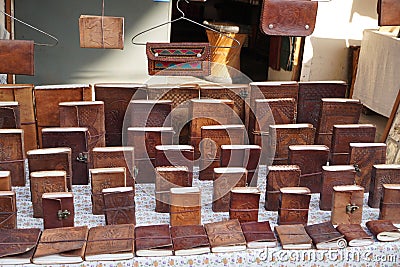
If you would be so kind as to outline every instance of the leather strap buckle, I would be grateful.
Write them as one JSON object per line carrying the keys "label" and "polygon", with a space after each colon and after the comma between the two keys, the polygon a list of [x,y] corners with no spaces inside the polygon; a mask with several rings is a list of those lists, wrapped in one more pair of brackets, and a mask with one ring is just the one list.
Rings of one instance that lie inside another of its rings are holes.
{"label": "leather strap buckle", "polygon": [[353,214],[356,210],[360,209],[358,208],[360,207],[354,204],[347,204],[346,207],[346,213],[348,213]]}
{"label": "leather strap buckle", "polygon": [[87,163],[88,161],[88,155],[85,153],[79,153],[76,159],[76,160],[80,162]]}
{"label": "leather strap buckle", "polygon": [[71,214],[72,213],[68,210],[58,210],[57,215],[58,219],[61,220],[68,218]]}

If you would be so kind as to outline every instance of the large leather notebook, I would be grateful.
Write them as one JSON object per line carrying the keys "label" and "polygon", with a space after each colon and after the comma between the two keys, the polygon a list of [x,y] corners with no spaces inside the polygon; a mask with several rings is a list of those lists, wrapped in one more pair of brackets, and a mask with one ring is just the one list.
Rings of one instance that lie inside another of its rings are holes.
{"label": "large leather notebook", "polygon": [[17,228],[17,216],[16,193],[13,191],[0,191],[0,229],[4,228],[5,229],[12,229]]}
{"label": "large leather notebook", "polygon": [[111,188],[116,187],[126,187],[126,169],[123,167],[114,167],[110,168],[104,168],[88,169],[91,177],[91,183],[92,211],[93,215],[104,215],[104,203],[102,193],[103,189]]}
{"label": "large leather notebook", "polygon": [[194,150],[193,146],[189,145],[159,145],[155,147],[156,149],[155,167],[170,166],[186,166],[188,169],[190,180],[193,176],[194,158]]}
{"label": "large leather notebook", "polygon": [[20,107],[18,102],[10,101],[6,101],[8,102],[0,102],[0,128],[3,129],[14,129],[21,128],[20,115]]}
{"label": "large leather notebook", "polygon": [[135,205],[135,198],[134,200],[135,193],[134,189],[128,186],[126,187],[116,187],[103,189],[102,193],[104,205],[104,211],[106,223],[107,225],[124,224],[136,224]]}
{"label": "large leather notebook", "polygon": [[344,165],[349,164],[350,148],[350,143],[371,143],[375,141],[376,127],[371,124],[338,124],[333,126],[332,137],[332,141],[330,146],[330,160],[329,158],[330,165]]}
{"label": "large leather notebook", "polygon": [[170,115],[172,108],[172,100],[131,100],[125,115],[125,122],[131,127],[172,127],[172,119]]}
{"label": "large leather notebook", "polygon": [[74,205],[74,196],[72,192],[54,192],[50,193],[42,193],[42,205],[43,215],[44,229],[56,228],[65,227],[73,227],[74,225],[75,212]]}
{"label": "large leather notebook", "polygon": [[311,225],[304,226],[306,231],[313,241],[313,242],[317,249],[342,249],[347,247],[347,242],[343,235],[334,227],[330,221],[325,222]]}
{"label": "large leather notebook", "polygon": [[341,224],[336,227],[336,229],[342,234],[343,234],[348,244],[348,246],[353,247],[365,246],[373,244],[374,242],[371,235],[367,234],[367,232],[362,228],[360,224]]}
{"label": "large leather notebook", "polygon": [[2,147],[2,153],[0,153],[0,171],[11,171],[11,180],[12,186],[24,186],[26,181],[25,170],[25,155],[23,139],[23,129],[0,129],[0,147]]}
{"label": "large leather notebook", "polygon": [[71,159],[72,152],[71,148],[67,147],[59,147],[55,148],[50,148],[36,149],[28,151],[27,153],[29,172],[42,171],[59,170],[66,172],[67,187],[70,192],[72,189],[72,157]]}
{"label": "large leather notebook", "polygon": [[400,229],[393,225],[393,223],[389,220],[371,220],[365,223],[369,231],[380,241],[385,241],[383,242],[392,241],[396,241],[400,240]]}
{"label": "large leather notebook", "polygon": [[50,229],[46,229],[43,231],[31,262],[37,264],[60,264],[79,263],[84,260],[84,254],[87,242],[88,228],[87,226],[80,226],[76,227],[67,227]]}
{"label": "large leather notebook", "polygon": [[169,256],[173,255],[173,244],[169,224],[160,224],[156,225],[151,225],[139,226],[135,227],[135,242],[136,256]]}
{"label": "large leather notebook", "polygon": [[11,172],[9,171],[0,171],[0,191],[11,191],[12,187],[11,182]]}
{"label": "large leather notebook", "polygon": [[229,219],[238,219],[240,223],[245,222],[254,221],[258,221],[259,205],[261,192],[258,187],[234,187],[231,191],[229,210]]}
{"label": "large leather notebook", "polygon": [[277,225],[274,229],[281,244],[283,249],[290,249],[288,250],[297,249],[310,249],[312,246],[312,240],[306,231],[303,224],[294,224],[292,225]]}
{"label": "large leather notebook", "polygon": [[381,200],[380,207],[379,219],[385,220],[389,220],[396,224],[400,224],[400,215],[399,211],[400,205],[400,185],[399,183],[397,184],[383,184],[382,187],[382,191],[383,191]]}
{"label": "large leather notebook", "polygon": [[311,191],[306,187],[284,187],[280,189],[280,196],[278,212],[278,225],[291,224],[300,224],[307,225],[308,221],[309,210],[311,197]]}
{"label": "large leather notebook", "polygon": [[8,264],[12,265],[23,264],[30,264],[31,260],[40,237],[41,231],[39,228],[24,228],[22,229],[0,229],[0,264]]}
{"label": "large leather notebook", "polygon": [[193,225],[201,225],[201,192],[200,188],[196,187],[180,187],[178,188],[170,188],[170,226]]}
{"label": "large leather notebook", "polygon": [[28,40],[2,39],[0,42],[0,62],[2,62],[0,69],[1,73],[9,74],[13,74],[28,75],[33,76],[35,67],[34,60],[34,40]]}
{"label": "large leather notebook", "polygon": [[211,246],[211,252],[226,252],[241,251],[246,249],[246,241],[239,222],[236,218],[231,220],[228,220],[204,224],[205,229]]}
{"label": "large leather notebook", "polygon": [[121,224],[119,225],[114,225],[98,226],[90,228],[88,233],[86,250],[85,251],[85,261],[100,261],[123,260],[130,259],[134,257],[134,224]]}
{"label": "large leather notebook", "polygon": [[369,191],[368,205],[372,208],[379,208],[383,193],[383,184],[400,184],[400,164],[377,164],[372,166],[371,181]]}
{"label": "large leather notebook", "polygon": [[203,225],[184,225],[180,226],[171,226],[170,230],[173,244],[174,255],[179,256],[195,255],[207,253],[211,252],[208,237],[205,230]]}
{"label": "large leather notebook", "polygon": [[244,168],[226,167],[214,168],[213,193],[213,197],[212,210],[215,212],[228,212],[230,203],[231,189],[235,187],[242,187],[246,186],[247,176],[247,170]]}
{"label": "large leather notebook", "polygon": [[373,165],[380,164],[385,164],[386,156],[386,143],[350,143],[350,157],[349,164],[356,166],[356,175],[355,180],[357,185],[364,186],[365,192],[369,192],[369,189],[371,181],[371,177]]}
{"label": "large leather notebook", "polygon": [[342,185],[340,186],[334,186],[333,189],[332,207],[331,214],[331,221],[333,225],[342,224],[360,224],[362,220],[364,189],[363,187],[356,185]]}
{"label": "large leather notebook", "polygon": [[50,171],[36,171],[30,173],[30,185],[31,197],[33,209],[33,217],[38,218],[43,218],[42,200],[42,196],[44,193],[59,192],[66,192],[68,191],[66,183],[66,171],[58,171],[52,170]]}
{"label": "large leather notebook", "polygon": [[260,221],[262,222],[255,221],[250,222],[242,222],[241,227],[246,240],[247,246],[250,249],[258,248],[277,247],[277,239],[275,235],[271,229],[269,221]]}
{"label": "large leather notebook", "polygon": [[106,146],[122,146],[122,138],[124,118],[130,101],[134,99],[146,99],[147,95],[146,90],[147,86],[145,84],[135,83],[96,83],[92,86],[94,87],[95,100],[104,102],[105,132],[106,130],[105,138],[106,142]]}
{"label": "large leather notebook", "polygon": [[72,185],[84,185],[89,183],[88,170],[88,129],[84,127],[68,127],[62,128],[57,127],[53,128],[42,128],[42,144],[43,148],[69,147],[71,150],[72,180]]}
{"label": "large leather notebook", "polygon": [[350,165],[336,165],[332,166],[322,166],[322,186],[320,196],[319,207],[321,210],[325,210],[330,211],[332,207],[332,203],[333,187],[340,185],[350,185],[354,184],[355,180],[355,176],[356,172],[354,166]]}
{"label": "large leather notebook", "polygon": [[299,166],[295,165],[277,165],[273,166],[268,166],[268,171],[267,176],[265,196],[265,209],[269,211],[278,211],[280,194],[280,189],[284,187],[295,187],[299,186],[300,182],[300,176],[301,172]]}
{"label": "large leather notebook", "polygon": [[30,84],[0,84],[0,101],[11,101],[18,102],[20,109],[20,119],[21,127],[24,132],[24,147],[25,151],[32,149],[36,149],[38,146],[37,134],[37,130],[35,116],[35,112],[33,90],[34,85]]}

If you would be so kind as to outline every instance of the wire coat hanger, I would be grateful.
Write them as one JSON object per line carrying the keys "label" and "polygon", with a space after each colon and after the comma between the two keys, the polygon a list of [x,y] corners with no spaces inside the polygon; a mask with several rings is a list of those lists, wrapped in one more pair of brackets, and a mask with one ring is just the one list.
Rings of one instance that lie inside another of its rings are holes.
{"label": "wire coat hanger", "polygon": [[0,11],[0,12],[14,20],[36,31],[37,31],[42,34],[47,36],[56,41],[57,42],[53,44],[39,43],[34,43],[35,45],[42,46],[47,46],[52,47],[57,45],[59,41],[58,40],[57,38],[50,34],[31,25],[21,20],[20,20],[13,16],[1,10]]}
{"label": "wire coat hanger", "polygon": [[[182,0],[177,0],[176,6],[177,10],[181,13],[181,17],[178,18],[171,21],[168,21],[152,27],[137,34],[132,37],[131,42],[135,45],[147,45],[144,43],[134,42],[134,39],[140,35],[146,33],[155,29],[166,25],[171,24],[180,20],[185,20],[199,26],[214,32],[218,33],[223,36],[232,40],[238,44],[231,46],[213,46],[211,47],[222,48],[235,48],[240,46],[241,44],[238,40],[233,37],[232,37],[225,33],[217,30],[208,26],[202,24],[186,17],[184,12],[179,8],[179,2]],[[187,3],[189,3],[189,1],[187,0],[183,0]]]}

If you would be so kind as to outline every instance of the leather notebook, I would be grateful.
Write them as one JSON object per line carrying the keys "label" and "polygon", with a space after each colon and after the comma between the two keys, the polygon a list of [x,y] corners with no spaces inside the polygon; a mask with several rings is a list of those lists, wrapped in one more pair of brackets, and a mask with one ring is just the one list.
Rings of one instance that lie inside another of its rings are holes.
{"label": "leather notebook", "polygon": [[317,249],[342,249],[347,247],[347,242],[343,235],[334,227],[330,221],[325,222],[311,225],[304,226],[306,231],[313,241],[313,242]]}
{"label": "leather notebook", "polygon": [[0,171],[0,191],[11,191],[12,187],[11,182],[11,172],[9,171]]}
{"label": "leather notebook", "polygon": [[6,101],[8,102],[0,102],[0,128],[3,129],[16,129],[21,128],[20,115],[20,107],[18,103],[19,102]]}
{"label": "leather notebook", "polygon": [[246,241],[239,222],[236,218],[231,220],[221,221],[217,222],[209,223],[204,224],[205,229],[210,243],[211,248],[211,252],[228,252],[241,251],[246,249]]}
{"label": "leather notebook", "polygon": [[382,192],[382,197],[380,205],[380,208],[379,219],[392,221],[395,225],[400,223],[400,215],[399,211],[400,203],[400,184],[383,184],[382,186],[383,194]]}
{"label": "leather notebook", "polygon": [[194,158],[194,150],[193,146],[189,145],[159,145],[155,147],[156,149],[155,167],[170,166],[184,166],[188,168],[189,176],[191,180],[193,176]]}
{"label": "leather notebook", "polygon": [[332,207],[331,216],[331,220],[332,224],[336,225],[341,224],[360,224],[362,220],[364,189],[363,187],[356,185],[343,185],[339,186],[334,186],[333,189]]}
{"label": "leather notebook", "polygon": [[400,229],[395,226],[394,226],[392,222],[388,220],[372,220],[366,222],[366,225],[368,229],[378,240],[379,241],[385,241],[383,242],[392,241],[396,241],[400,239]]}
{"label": "leather notebook", "polygon": [[73,227],[74,225],[75,212],[74,207],[74,196],[72,192],[54,192],[50,193],[42,193],[42,205],[43,215],[44,229],[56,228],[65,227]]}
{"label": "leather notebook", "polygon": [[16,195],[15,191],[0,191],[0,229],[12,229],[17,228],[17,207],[16,203],[17,203]]}
{"label": "leather notebook", "polygon": [[291,225],[277,225],[274,229],[281,244],[283,249],[290,249],[288,250],[297,249],[312,249],[312,240],[307,233],[303,224],[293,224]]}
{"label": "leather notebook", "polygon": [[177,188],[170,188],[170,226],[196,225],[201,225],[201,190],[197,187],[181,187]]}
{"label": "leather notebook", "polygon": [[250,222],[242,222],[241,227],[246,240],[247,246],[248,249],[275,247],[277,246],[277,239],[274,233],[271,229],[269,221],[264,221],[260,222],[256,221]]}
{"label": "leather notebook", "polygon": [[126,186],[128,187],[116,187],[103,189],[102,193],[104,205],[104,211],[106,223],[107,225],[124,224],[136,224],[135,205],[135,198],[134,200],[135,193],[132,187]]}
{"label": "leather notebook", "polygon": [[130,127],[172,127],[172,119],[170,114],[172,109],[172,100],[137,100],[133,99],[135,100],[131,100],[127,110],[126,111],[124,120],[127,122]]}
{"label": "leather notebook", "polygon": [[11,171],[11,182],[12,186],[24,186],[26,181],[25,170],[25,155],[23,137],[23,129],[0,129],[0,147],[2,147],[2,153],[0,153],[0,171]]}
{"label": "leather notebook", "polygon": [[310,204],[311,196],[311,192],[308,188],[304,187],[284,187],[280,189],[280,196],[278,212],[278,225],[291,224],[300,224],[307,225],[308,221],[309,208]]}
{"label": "leather notebook", "polygon": [[205,230],[203,225],[183,225],[179,226],[171,226],[170,230],[173,244],[174,255],[178,256],[182,256],[203,254],[211,252],[208,237]]}
{"label": "leather notebook", "polygon": [[372,166],[371,181],[369,191],[368,205],[372,208],[379,208],[383,193],[383,184],[400,184],[400,164],[377,164]]}
{"label": "leather notebook", "polygon": [[258,187],[233,187],[230,193],[229,218],[232,219],[238,219],[240,223],[245,222],[254,221],[258,221],[259,205],[261,192]]}
{"label": "leather notebook", "polygon": [[135,242],[136,256],[169,256],[173,255],[173,244],[169,224],[160,224],[156,225],[135,226]]}
{"label": "leather notebook", "polygon": [[362,228],[360,224],[341,224],[336,227],[336,229],[342,234],[343,234],[345,239],[347,240],[348,246],[352,247],[367,246],[373,244],[374,242],[371,235],[367,234],[365,230]]}
{"label": "leather notebook", "polygon": [[2,39],[4,40],[0,40],[0,62],[2,62],[0,69],[0,73],[20,75],[28,75],[33,76],[35,67],[34,60],[34,41],[30,40],[6,40]]}
{"label": "leather notebook", "polygon": [[400,19],[398,15],[400,12],[400,5],[398,1],[394,0],[378,0],[377,6],[378,20],[378,25],[381,26],[396,26],[400,25]]}

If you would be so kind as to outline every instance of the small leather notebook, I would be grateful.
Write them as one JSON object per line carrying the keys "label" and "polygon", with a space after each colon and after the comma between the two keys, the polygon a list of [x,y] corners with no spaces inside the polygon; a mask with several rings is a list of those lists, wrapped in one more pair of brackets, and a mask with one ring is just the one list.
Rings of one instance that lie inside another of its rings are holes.
{"label": "small leather notebook", "polygon": [[312,240],[306,231],[302,224],[295,224],[291,225],[277,225],[274,229],[281,244],[283,249],[308,249],[312,248]]}
{"label": "small leather notebook", "polygon": [[395,226],[394,226],[392,222],[388,220],[371,220],[366,223],[366,225],[370,232],[380,241],[396,241],[400,239],[400,229]]}
{"label": "small leather notebook", "polygon": [[12,229],[17,228],[17,207],[16,192],[14,191],[0,191],[0,229],[4,228],[5,229]]}
{"label": "small leather notebook", "polygon": [[136,256],[169,256],[173,255],[173,244],[169,224],[158,224],[160,225],[155,225],[137,226],[135,229],[135,242]]}
{"label": "small leather notebook", "polygon": [[211,247],[211,252],[226,252],[241,251],[246,249],[246,241],[244,236],[239,222],[236,218],[232,220],[223,221],[211,223],[206,223],[204,226],[206,230],[209,240]]}
{"label": "small leather notebook", "polygon": [[181,225],[179,226],[171,226],[170,230],[173,242],[174,255],[180,256],[195,255],[207,253],[211,252],[210,248],[210,244],[205,230],[203,225]]}
{"label": "small leather notebook", "polygon": [[330,221],[325,222],[311,225],[304,226],[306,231],[313,241],[313,242],[317,249],[342,249],[347,247],[347,242],[343,235],[334,227]]}
{"label": "small leather notebook", "polygon": [[311,196],[311,192],[308,188],[304,187],[284,187],[280,189],[280,198],[278,212],[278,225],[289,224],[300,224],[307,225],[308,221],[309,208],[310,204]]}
{"label": "small leather notebook", "polygon": [[135,203],[135,198],[134,200],[135,193],[133,187],[114,187],[112,188],[103,189],[102,192],[104,207],[103,211],[104,211],[106,222],[107,225],[124,224],[136,224]]}
{"label": "small leather notebook", "polygon": [[360,224],[362,220],[363,203],[364,193],[364,188],[360,186],[356,185],[342,185],[340,186],[334,186],[333,189],[332,207],[331,214],[331,221],[333,225],[342,224]]}
{"label": "small leather notebook", "polygon": [[251,222],[245,222],[241,223],[241,227],[246,240],[247,246],[250,249],[256,248],[277,247],[277,239],[270,226],[269,221],[263,221],[261,222],[253,221]]}
{"label": "small leather notebook", "polygon": [[400,164],[377,164],[372,166],[371,181],[369,191],[368,205],[373,208],[379,208],[383,193],[383,184],[400,184]]}
{"label": "small leather notebook", "polygon": [[74,209],[74,196],[72,192],[54,192],[50,193],[43,193],[42,198],[42,207],[43,213],[44,229],[56,228],[65,227],[73,227],[74,225],[75,210]]}
{"label": "small leather notebook", "polygon": [[391,220],[392,222],[396,224],[400,224],[400,214],[399,210],[400,206],[400,184],[384,184],[382,185],[383,189],[383,196],[381,200],[380,206],[380,210],[379,219],[387,220]]}
{"label": "small leather notebook", "polygon": [[25,186],[26,179],[25,170],[25,163],[24,138],[23,129],[0,129],[0,147],[2,147],[2,153],[0,153],[0,171],[11,171],[11,180],[12,186]]}
{"label": "small leather notebook", "polygon": [[197,187],[181,187],[177,188],[170,188],[170,226],[191,225],[201,225],[201,190]]}
{"label": "small leather notebook", "polygon": [[12,188],[11,183],[11,172],[9,171],[0,171],[0,191],[11,191]]}
{"label": "small leather notebook", "polygon": [[229,219],[237,219],[241,222],[258,221],[259,205],[260,198],[261,192],[258,187],[235,187],[231,189],[231,193],[229,211]]}
{"label": "small leather notebook", "polygon": [[344,235],[344,237],[347,241],[349,246],[351,247],[355,247],[371,245],[374,242],[371,235],[367,234],[367,232],[358,224],[341,224],[336,227],[336,228],[340,233]]}

